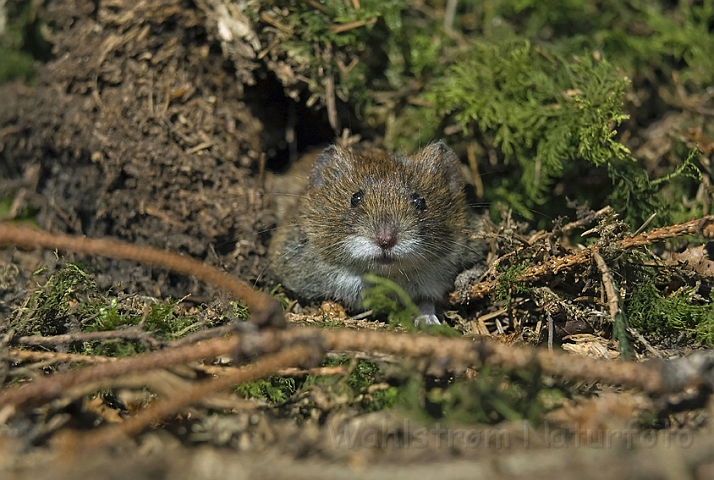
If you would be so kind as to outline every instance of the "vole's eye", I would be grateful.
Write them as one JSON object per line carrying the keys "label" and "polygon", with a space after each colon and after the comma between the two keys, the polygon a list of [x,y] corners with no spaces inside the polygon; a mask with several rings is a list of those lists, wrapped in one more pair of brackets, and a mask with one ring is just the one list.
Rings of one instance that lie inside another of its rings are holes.
{"label": "vole's eye", "polygon": [[354,208],[358,207],[361,202],[362,202],[364,195],[363,191],[359,191],[355,193],[354,193],[351,199],[351,207]]}
{"label": "vole's eye", "polygon": [[421,212],[425,211],[427,207],[426,202],[426,200],[421,196],[415,193],[410,196],[410,200],[412,204],[417,211]]}

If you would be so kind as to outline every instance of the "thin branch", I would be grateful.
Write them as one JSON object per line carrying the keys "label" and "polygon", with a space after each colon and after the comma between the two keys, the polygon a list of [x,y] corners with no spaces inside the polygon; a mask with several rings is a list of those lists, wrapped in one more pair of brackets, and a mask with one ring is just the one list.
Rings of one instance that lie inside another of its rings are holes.
{"label": "thin branch", "polygon": [[282,369],[307,362],[317,354],[321,359],[322,353],[316,350],[314,345],[296,345],[261,359],[228,375],[201,382],[182,392],[178,392],[170,398],[158,401],[127,420],[118,426],[99,430],[82,436],[80,441],[84,448],[99,448],[113,444],[122,437],[129,436],[139,433],[150,425],[178,412],[182,409],[193,404],[198,403],[201,399],[227,389],[235,385],[259,379],[273,374]]}
{"label": "thin branch", "polygon": [[199,341],[215,338],[230,334],[235,333],[237,329],[240,330],[236,324],[228,324],[222,326],[211,328],[193,333],[179,339],[170,342],[169,346],[176,347],[195,343]]}
{"label": "thin branch", "polygon": [[93,355],[72,354],[53,352],[41,352],[26,350],[10,349],[6,352],[6,356],[17,361],[25,361],[36,362],[40,361],[54,363],[82,363],[93,364],[114,362],[120,359],[112,357]]}
{"label": "thin branch", "polygon": [[20,345],[34,346],[55,347],[68,344],[81,342],[115,340],[113,339],[133,340],[146,342],[153,347],[157,348],[161,346],[162,342],[149,333],[137,327],[131,327],[126,329],[94,332],[82,332],[49,336],[34,336],[13,337],[10,343]]}
{"label": "thin branch", "polygon": [[566,233],[577,228],[583,228],[588,225],[599,219],[608,215],[612,212],[612,207],[607,206],[597,211],[592,213],[581,219],[574,222],[571,222],[563,226],[561,230],[564,233]]}

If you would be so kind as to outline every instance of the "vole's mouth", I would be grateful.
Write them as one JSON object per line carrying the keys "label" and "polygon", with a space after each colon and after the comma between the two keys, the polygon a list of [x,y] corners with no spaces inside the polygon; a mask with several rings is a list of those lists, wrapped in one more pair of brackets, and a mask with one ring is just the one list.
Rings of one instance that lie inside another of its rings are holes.
{"label": "vole's mouth", "polygon": [[390,265],[396,261],[393,257],[394,256],[384,255],[380,255],[376,260],[378,264],[383,265]]}
{"label": "vole's mouth", "polygon": [[344,253],[362,268],[376,268],[385,273],[384,270],[390,270],[396,265],[400,265],[407,259],[411,257],[413,252],[417,251],[417,245],[415,240],[409,239],[404,239],[389,248],[377,244],[372,237],[361,235],[356,235],[348,237],[344,243]]}

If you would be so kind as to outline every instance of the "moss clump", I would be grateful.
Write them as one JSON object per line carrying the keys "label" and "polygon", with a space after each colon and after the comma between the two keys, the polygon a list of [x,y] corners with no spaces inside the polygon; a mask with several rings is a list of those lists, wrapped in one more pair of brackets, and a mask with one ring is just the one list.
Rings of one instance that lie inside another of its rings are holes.
{"label": "moss clump", "polygon": [[522,37],[495,42],[474,41],[467,52],[446,69],[444,76],[435,80],[423,97],[435,105],[424,111],[427,124],[435,125],[441,115],[450,115],[467,132],[470,125],[482,132],[492,134],[494,144],[503,154],[505,163],[518,162],[522,174],[520,190],[525,194],[523,203],[517,206],[521,215],[531,216],[528,208],[534,205],[524,199],[542,203],[554,177],[562,174],[565,163],[580,159],[596,165],[604,165],[611,161],[628,159],[630,151],[614,139],[615,129],[627,116],[622,110],[622,101],[627,81],[618,77],[610,63],[587,56],[568,59],[536,47]]}
{"label": "moss clump", "polygon": [[547,411],[555,406],[566,394],[563,390],[555,389],[545,384],[538,372],[521,370],[506,370],[485,365],[480,370],[477,377],[471,380],[459,379],[425,388],[424,382],[413,377],[405,386],[399,397],[398,408],[422,418],[437,418],[460,424],[496,424],[502,421],[527,420],[534,424],[539,423]]}
{"label": "moss clump", "polygon": [[[624,97],[629,83],[614,66],[597,54],[562,56],[554,49],[536,45],[522,37],[509,35],[493,41],[476,40],[456,56],[442,74],[428,85],[421,97],[427,106],[409,108],[409,114],[420,126],[425,136],[413,136],[410,144],[404,144],[406,130],[392,130],[394,143],[409,149],[427,141],[451,121],[461,126],[464,139],[476,134],[487,147],[498,151],[505,166],[515,165],[499,172],[499,178],[491,179],[485,193],[488,198],[509,205],[525,218],[533,219],[535,208],[551,200],[553,183],[564,176],[575,177],[588,168],[605,166],[612,184],[608,201],[631,225],[638,225],[653,213],[657,213],[657,224],[670,222],[679,212],[660,194],[665,183],[698,176],[699,172],[692,163],[693,153],[663,179],[652,181],[617,135],[617,127],[629,118],[624,106]],[[586,194],[582,200],[593,201]]]}
{"label": "moss clump", "polygon": [[561,0],[545,3],[534,0],[503,0],[493,2],[492,18],[501,18],[512,27],[528,37],[547,37],[560,51],[569,52],[598,49],[614,63],[627,71],[644,73],[660,69],[665,78],[671,78],[672,72],[676,71],[681,79],[699,86],[708,85],[714,80],[714,38],[711,34],[711,19],[714,14],[714,2],[708,0],[695,4],[688,2],[656,2],[645,0],[629,0],[625,1],[607,0],[596,2],[585,0]]}
{"label": "moss clump", "polygon": [[539,424],[547,410],[547,406],[553,403],[553,399],[562,397],[562,392],[546,387],[542,382],[538,372],[528,371],[505,371],[493,368],[485,367],[474,381],[458,382],[441,392],[431,392],[430,399],[441,401],[444,418],[462,423],[477,423],[494,424],[504,420],[510,421],[527,420],[534,424]]}
{"label": "moss clump", "polygon": [[14,21],[7,25],[5,32],[0,35],[0,84],[17,79],[30,80],[33,74],[33,59],[31,55],[22,51],[22,22]]}
{"label": "moss clump", "polygon": [[[613,189],[608,199],[618,212],[622,212],[623,219],[633,226],[638,227],[652,214],[656,215],[653,226],[660,226],[688,220],[693,216],[700,216],[704,214],[702,207],[694,202],[673,202],[673,198],[686,196],[685,192],[697,188],[690,188],[701,181],[701,172],[693,162],[699,153],[696,149],[689,152],[680,165],[667,175],[658,179],[651,179],[647,172],[634,161],[619,161],[608,164],[608,171],[613,183]],[[688,208],[685,203],[690,203],[695,208]]]}
{"label": "moss clump", "polygon": [[393,281],[371,274],[364,275],[364,280],[373,285],[364,291],[364,308],[373,310],[376,315],[386,315],[389,324],[393,327],[400,325],[408,329],[414,329],[413,320],[420,313],[418,308],[412,301],[407,293]]}
{"label": "moss clump", "polygon": [[264,398],[274,403],[281,403],[287,400],[290,396],[294,394],[296,390],[296,383],[294,379],[274,375],[264,379],[258,380],[254,382],[248,382],[237,387],[236,390],[240,395],[250,398]]}
{"label": "moss clump", "polygon": [[328,393],[331,398],[339,396],[342,400],[338,403],[358,407],[360,411],[365,412],[389,408],[396,404],[399,393],[397,387],[390,386],[367,393],[370,387],[383,381],[385,375],[380,366],[373,362],[362,360],[353,360],[346,357],[327,358],[321,366],[328,367],[343,365],[348,365],[350,369],[349,375],[308,375],[303,379],[296,379],[274,375],[269,378],[243,384],[237,387],[237,392],[245,397],[256,398],[261,398],[276,404],[282,403],[292,396],[301,392],[305,392],[312,388],[319,388]]}
{"label": "moss clump", "polygon": [[43,335],[55,335],[65,333],[67,329],[66,325],[69,321],[67,316],[77,303],[85,301],[88,293],[95,291],[96,287],[92,276],[88,274],[79,266],[75,264],[67,264],[63,266],[32,294],[26,308],[17,312],[15,317],[10,323],[10,327],[15,329],[16,335],[21,336],[38,334]]}
{"label": "moss clump", "polygon": [[364,279],[372,285],[363,292],[364,298],[363,305],[365,309],[371,309],[376,316],[385,316],[390,326],[394,328],[398,325],[407,330],[412,331],[422,328],[433,334],[445,336],[458,336],[462,335],[448,325],[428,325],[414,326],[414,319],[419,316],[421,312],[404,290],[393,281],[371,274],[365,274]]}
{"label": "moss clump", "polygon": [[666,285],[668,280],[650,269],[642,269],[641,277],[627,303],[628,318],[630,325],[641,332],[669,336],[673,336],[683,332],[700,341],[710,344],[714,343],[714,298],[705,299],[698,295],[694,287],[682,287],[671,293],[665,293],[657,284]]}
{"label": "moss clump", "polygon": [[250,317],[250,311],[248,306],[244,302],[239,300],[240,301],[231,301],[230,304],[232,311],[231,313],[235,320],[241,321],[246,320]]}
{"label": "moss clump", "polygon": [[[347,383],[353,390],[358,391],[368,387],[377,381],[378,376],[380,373],[380,367],[376,363],[363,360],[357,360],[352,369],[350,374],[347,379]],[[347,364],[348,359],[337,359],[337,362],[329,362],[335,365]]]}
{"label": "moss clump", "polygon": [[532,289],[522,284],[519,279],[524,272],[528,269],[529,265],[526,263],[519,263],[508,267],[497,265],[497,271],[501,273],[498,284],[495,291],[497,301],[501,301],[505,300],[508,307],[514,294],[518,295],[529,294]]}
{"label": "moss clump", "polygon": [[356,407],[362,412],[368,412],[391,408],[397,403],[401,390],[395,386],[390,386],[371,391],[370,387],[383,382],[387,379],[387,375],[379,364],[361,359],[352,359],[345,357],[327,358],[322,365],[328,367],[342,365],[348,366],[350,373],[346,376],[308,376],[305,381],[304,387],[316,386],[329,391],[332,396],[346,396],[348,405]]}

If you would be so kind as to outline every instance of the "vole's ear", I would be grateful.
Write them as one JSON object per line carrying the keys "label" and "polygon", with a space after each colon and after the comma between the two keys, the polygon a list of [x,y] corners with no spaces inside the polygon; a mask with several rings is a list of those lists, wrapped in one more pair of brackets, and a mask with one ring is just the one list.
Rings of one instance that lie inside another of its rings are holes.
{"label": "vole's ear", "polygon": [[326,183],[339,181],[342,176],[346,174],[350,167],[350,162],[348,158],[349,152],[337,146],[333,145],[322,151],[316,158],[311,171],[309,179],[309,189],[322,188]]}
{"label": "vole's ear", "polygon": [[437,141],[423,148],[416,156],[416,157],[425,167],[428,172],[433,175],[445,175],[449,183],[451,191],[455,195],[463,191],[465,185],[463,179],[461,172],[461,164],[457,156],[454,151],[441,141]]}

